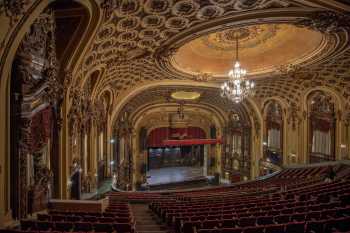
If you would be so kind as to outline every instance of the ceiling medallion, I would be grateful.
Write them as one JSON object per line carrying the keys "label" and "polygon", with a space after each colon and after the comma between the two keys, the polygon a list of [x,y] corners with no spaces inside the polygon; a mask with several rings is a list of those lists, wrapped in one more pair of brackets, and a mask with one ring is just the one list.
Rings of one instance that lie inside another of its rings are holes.
{"label": "ceiling medallion", "polygon": [[163,26],[165,21],[165,17],[163,16],[152,15],[148,15],[142,19],[142,24],[141,22],[142,27],[147,28],[159,28]]}
{"label": "ceiling medallion", "polygon": [[214,5],[209,5],[202,8],[198,11],[196,15],[197,19],[202,20],[207,20],[218,17],[222,16],[224,13],[224,9],[218,6]]}
{"label": "ceiling medallion", "polygon": [[127,17],[120,20],[117,25],[117,29],[120,31],[127,31],[132,30],[138,27],[140,23],[140,21],[138,17],[131,16],[133,17]]}
{"label": "ceiling medallion", "polygon": [[140,1],[138,0],[128,0],[124,1],[116,1],[116,8],[115,12],[118,17],[124,17],[128,16],[137,15],[142,9],[140,5]]}
{"label": "ceiling medallion", "polygon": [[144,5],[144,11],[149,14],[162,15],[163,15],[169,12],[173,3],[173,1],[171,0],[147,0]]}
{"label": "ceiling medallion", "polygon": [[229,5],[231,5],[237,1],[238,0],[209,0],[213,5],[217,5],[221,7],[225,7]]}
{"label": "ceiling medallion", "polygon": [[172,17],[168,19],[165,25],[167,28],[172,29],[178,29],[178,30],[186,28],[189,22],[190,21],[186,18],[180,17]]}
{"label": "ceiling medallion", "polygon": [[184,1],[180,1],[175,4],[172,9],[172,13],[176,16],[183,17],[190,17],[196,14],[197,10],[199,9],[200,5],[191,0],[182,0]]}
{"label": "ceiling medallion", "polygon": [[117,39],[119,43],[120,42],[128,42],[128,41],[136,39],[138,35],[138,32],[135,30],[129,30],[131,31],[126,31],[119,34]]}
{"label": "ceiling medallion", "polygon": [[149,39],[157,37],[160,31],[158,30],[160,29],[144,29],[139,33],[139,37],[142,39]]}
{"label": "ceiling medallion", "polygon": [[221,86],[222,93],[221,91],[221,96],[227,98],[235,103],[239,103],[245,98],[249,95],[251,95],[254,93],[252,91],[255,85],[256,84],[252,81],[246,80],[245,77],[247,73],[246,69],[241,68],[238,57],[238,43],[239,35],[238,33],[235,39],[236,39],[236,61],[235,61],[233,69],[230,70],[228,74],[229,78],[230,79]]}

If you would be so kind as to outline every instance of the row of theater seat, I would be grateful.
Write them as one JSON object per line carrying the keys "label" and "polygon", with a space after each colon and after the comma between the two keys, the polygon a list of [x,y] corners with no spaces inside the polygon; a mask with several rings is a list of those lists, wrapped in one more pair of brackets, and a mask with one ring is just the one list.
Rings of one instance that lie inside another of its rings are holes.
{"label": "row of theater seat", "polygon": [[[350,229],[349,209],[350,191],[349,175],[338,177],[338,181],[326,184],[323,180],[324,174],[330,167],[317,167],[302,169],[286,169],[276,176],[263,181],[257,181],[226,188],[214,189],[178,193],[167,200],[157,200],[148,206],[179,233],[191,233],[195,231],[206,233],[235,232],[254,233],[293,232],[297,233],[312,232],[329,233],[338,230],[344,232]],[[338,170],[349,169],[348,165],[334,168]],[[348,171],[342,174],[350,174]]]}
{"label": "row of theater seat", "polygon": [[255,226],[240,228],[242,227],[234,228],[209,229],[199,229],[196,233],[302,233],[306,232],[319,233],[344,232],[349,232],[350,226],[350,217],[342,217],[344,218],[339,218],[327,220],[320,221],[298,222],[293,222],[285,224],[274,224],[262,226]]}
{"label": "row of theater seat", "polygon": [[95,232],[108,233],[112,232],[117,233],[135,233],[135,225],[130,206],[127,202],[123,202],[117,201],[112,198],[105,212],[96,212],[88,211],[86,212],[70,210],[66,211],[60,211],[49,209],[47,214],[37,214],[37,219],[33,219],[21,220],[20,229],[4,229],[0,231],[1,233],[5,232],[10,233],[43,233],[54,232],[58,233],[73,232],[80,233]]}
{"label": "row of theater seat", "polygon": [[63,231],[70,232],[68,231],[85,232],[92,232],[90,231],[99,232],[111,232],[115,231],[119,233],[133,233],[133,228],[132,224],[126,223],[102,223],[80,222],[56,222],[25,220],[21,220],[21,230],[28,231],[28,230],[33,231],[31,230],[38,231]]}

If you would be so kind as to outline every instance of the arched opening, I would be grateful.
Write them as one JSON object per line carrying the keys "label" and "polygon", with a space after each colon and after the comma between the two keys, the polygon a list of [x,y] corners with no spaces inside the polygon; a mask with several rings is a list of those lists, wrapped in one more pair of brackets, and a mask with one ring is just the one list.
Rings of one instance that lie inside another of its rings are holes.
{"label": "arched opening", "polygon": [[[35,20],[21,42],[17,50],[12,66],[10,82],[10,176],[9,180],[10,196],[10,208],[14,219],[24,218],[29,214],[46,209],[49,198],[58,198],[60,194],[60,165],[59,148],[60,141],[62,93],[65,76],[62,74],[66,63],[73,54],[75,46],[80,42],[77,38],[78,33],[86,29],[88,13],[83,6],[73,1],[67,1],[61,2],[57,1],[50,4]],[[64,27],[72,33],[65,34],[59,31]],[[68,12],[75,12],[72,14],[65,14]]]}
{"label": "arched opening", "polygon": [[335,160],[336,119],[336,106],[334,98],[329,94],[324,91],[318,90],[310,93],[307,98],[308,118],[308,123],[309,127],[308,132],[308,148],[309,162],[314,163],[327,161],[331,161]]}
{"label": "arched opening", "polygon": [[263,143],[264,149],[264,160],[275,165],[281,166],[283,163],[283,126],[284,128],[283,121],[283,114],[281,105],[277,101],[273,100],[267,103],[265,108],[264,123],[265,121],[264,127],[265,125],[264,132],[264,139]]}
{"label": "arched opening", "polygon": [[251,128],[249,119],[245,112],[243,108],[240,112],[231,112],[229,117],[228,124],[225,131],[224,142],[224,149],[222,161],[223,161],[223,170],[224,177],[227,181],[232,183],[240,181],[247,180],[250,178],[251,156]]}

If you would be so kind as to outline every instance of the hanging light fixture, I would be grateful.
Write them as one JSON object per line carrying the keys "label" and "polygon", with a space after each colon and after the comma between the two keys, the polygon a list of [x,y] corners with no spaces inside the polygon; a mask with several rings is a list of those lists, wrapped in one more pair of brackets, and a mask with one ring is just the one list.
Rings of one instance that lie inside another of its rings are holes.
{"label": "hanging light fixture", "polygon": [[236,35],[236,59],[234,63],[233,69],[230,70],[228,74],[229,78],[229,80],[221,85],[221,96],[227,98],[232,101],[236,103],[239,103],[245,98],[249,95],[252,95],[255,84],[254,82],[246,79],[245,77],[247,73],[247,71],[240,66],[240,63],[238,57],[238,35]]}

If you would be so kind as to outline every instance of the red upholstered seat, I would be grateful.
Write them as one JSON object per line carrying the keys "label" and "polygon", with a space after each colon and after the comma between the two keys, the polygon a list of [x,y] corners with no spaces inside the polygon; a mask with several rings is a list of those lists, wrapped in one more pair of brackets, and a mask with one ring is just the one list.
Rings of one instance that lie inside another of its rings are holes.
{"label": "red upholstered seat", "polygon": [[51,221],[57,222],[60,221],[66,221],[66,216],[64,215],[51,215]]}
{"label": "red upholstered seat", "polygon": [[328,221],[322,220],[318,220],[320,221],[311,221],[307,222],[306,227],[306,233],[316,232],[319,233],[324,233],[324,224]]}
{"label": "red upholstered seat", "polygon": [[37,221],[36,224],[36,229],[40,231],[47,231],[53,228],[54,225],[53,222],[41,221]]}
{"label": "red upholstered seat", "polygon": [[274,223],[273,221],[273,217],[271,216],[260,216],[262,217],[258,217],[257,220],[257,224],[260,225],[269,225]]}
{"label": "red upholstered seat", "polygon": [[302,222],[300,221],[305,221],[305,214],[293,214],[291,217],[291,221]]}
{"label": "red upholstered seat", "polygon": [[133,232],[133,230],[131,224],[125,223],[116,223],[114,224],[113,225],[115,230],[119,233],[124,233]]}
{"label": "red upholstered seat", "polygon": [[221,233],[243,233],[243,229],[241,228],[222,228],[221,231]]}
{"label": "red upholstered seat", "polygon": [[244,218],[239,218],[238,220],[238,224],[240,227],[255,226],[256,224],[256,218],[254,217],[246,217]]}
{"label": "red upholstered seat", "polygon": [[275,222],[279,224],[287,223],[290,222],[290,215],[278,215],[280,216],[275,216],[274,219]]}
{"label": "red upholstered seat", "polygon": [[265,233],[284,233],[284,230],[285,226],[281,224],[277,224],[273,225],[265,226]]}
{"label": "red upholstered seat", "polygon": [[92,227],[91,223],[81,222],[77,222],[75,223],[74,224],[74,231],[92,231]]}
{"label": "red upholstered seat", "polygon": [[286,225],[286,228],[285,233],[304,233],[305,231],[305,222],[297,222],[293,223],[290,223]]}
{"label": "red upholstered seat", "polygon": [[236,223],[236,220],[234,219],[224,219],[222,222],[222,223],[221,227],[226,228],[231,228],[235,227]]}
{"label": "red upholstered seat", "polygon": [[202,228],[207,229],[211,229],[219,227],[219,221],[215,220],[206,220],[202,222]]}
{"label": "red upholstered seat", "polygon": [[111,222],[110,224],[106,223],[94,223],[93,226],[95,232],[113,232],[114,230],[113,225]]}
{"label": "red upholstered seat", "polygon": [[264,226],[257,226],[253,227],[248,227],[244,228],[243,233],[264,233],[264,228],[265,230]]}
{"label": "red upholstered seat", "polygon": [[71,230],[73,227],[73,223],[69,222],[55,222],[55,230],[62,231],[71,231]]}

